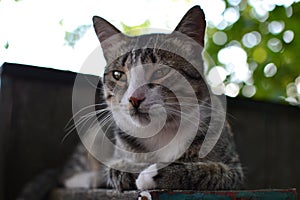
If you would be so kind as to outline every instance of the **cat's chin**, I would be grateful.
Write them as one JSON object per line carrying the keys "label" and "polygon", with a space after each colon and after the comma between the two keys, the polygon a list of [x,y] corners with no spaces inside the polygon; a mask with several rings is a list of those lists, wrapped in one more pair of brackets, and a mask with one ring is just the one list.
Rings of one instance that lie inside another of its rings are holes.
{"label": "cat's chin", "polygon": [[129,113],[131,114],[130,115],[132,119],[135,123],[136,125],[141,126],[147,126],[151,121],[150,115],[148,113],[144,113],[137,111],[133,111]]}

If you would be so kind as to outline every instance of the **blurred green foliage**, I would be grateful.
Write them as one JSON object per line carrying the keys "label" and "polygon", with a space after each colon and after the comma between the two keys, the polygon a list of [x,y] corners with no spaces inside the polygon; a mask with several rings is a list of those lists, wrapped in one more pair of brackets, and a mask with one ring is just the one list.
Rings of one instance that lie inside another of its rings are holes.
{"label": "blurred green foliage", "polygon": [[[300,100],[299,90],[300,84],[299,80],[300,72],[300,61],[299,57],[300,47],[300,3],[295,3],[288,7],[281,6],[277,6],[265,16],[261,18],[255,16],[254,9],[249,5],[247,1],[243,0],[237,5],[240,15],[239,19],[233,24],[223,30],[210,26],[207,31],[207,43],[206,50],[211,57],[213,61],[208,63],[209,70],[216,65],[226,67],[218,59],[218,52],[224,47],[232,45],[232,41],[246,51],[247,55],[247,62],[252,73],[251,80],[237,83],[241,89],[247,85],[252,85],[256,88],[256,92],[252,97],[256,99],[279,102],[287,101],[293,104],[299,104]],[[257,45],[249,47],[243,43],[243,38],[247,33],[254,32],[260,34],[260,41]],[[215,44],[213,36],[218,31],[225,33],[227,37],[226,43],[222,45]],[[265,68],[269,63],[273,63],[278,68],[273,77],[266,76]],[[224,81],[225,85],[231,82],[230,73]],[[273,24],[280,26],[275,28],[280,30],[270,31]],[[292,41],[288,41],[290,34],[293,33]],[[227,8],[232,6],[227,3]],[[275,46],[271,46],[273,41]],[[231,59],[235,59],[234,54]]]}
{"label": "blurred green foliage", "polygon": [[[68,45],[74,48],[75,45],[77,41],[81,39],[86,32],[91,26],[92,25],[82,25],[78,27],[73,31],[71,32],[65,32],[65,36],[64,39],[67,45]],[[61,25],[63,24],[62,20],[58,23]]]}
{"label": "blurred green foliage", "polygon": [[4,46],[5,49],[8,49],[9,47],[9,45],[8,40]]}
{"label": "blurred green foliage", "polygon": [[150,27],[150,22],[151,21],[147,20],[145,22],[139,25],[135,26],[129,26],[125,24],[122,21],[121,23],[123,31],[122,29],[122,31],[127,34],[133,36],[142,34],[142,32],[141,31],[146,28]]}

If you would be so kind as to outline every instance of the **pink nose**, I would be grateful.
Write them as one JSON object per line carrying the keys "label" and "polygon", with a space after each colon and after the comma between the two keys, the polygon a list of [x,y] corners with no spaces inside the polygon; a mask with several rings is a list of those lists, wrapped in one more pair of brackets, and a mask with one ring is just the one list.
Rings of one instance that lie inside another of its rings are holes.
{"label": "pink nose", "polygon": [[133,96],[132,95],[129,99],[129,101],[132,105],[133,107],[138,108],[140,105],[145,99],[145,97],[138,98]]}

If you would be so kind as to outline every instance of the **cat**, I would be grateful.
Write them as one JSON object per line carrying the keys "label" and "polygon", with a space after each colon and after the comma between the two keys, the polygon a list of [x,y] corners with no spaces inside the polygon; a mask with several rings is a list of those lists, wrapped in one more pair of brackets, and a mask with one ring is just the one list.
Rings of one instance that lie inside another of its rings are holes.
{"label": "cat", "polygon": [[[204,43],[206,24],[204,13],[199,6],[195,6],[186,13],[173,32],[169,34],[148,34],[137,36],[127,36],[101,17],[93,17],[94,28],[100,42],[107,65],[96,98],[97,105],[103,105],[102,97],[107,107],[96,106],[96,110],[108,110],[113,123],[111,132],[115,145],[119,147],[114,150],[113,159],[109,164],[103,165],[87,152],[83,146],[79,146],[68,166],[66,172],[61,179],[64,186],[71,188],[82,187],[89,188],[110,187],[120,191],[128,190],[169,189],[194,190],[219,190],[238,189],[243,185],[244,177],[242,167],[235,146],[232,132],[226,120],[221,134],[211,151],[204,157],[199,156],[199,152],[204,142],[212,117],[212,101],[210,97],[209,90],[201,73],[204,73],[204,66],[201,55]],[[190,120],[199,119],[194,135]],[[157,121],[164,121],[164,125],[158,128]],[[77,165],[76,173],[69,169]],[[103,117],[99,111],[99,122]],[[144,128],[154,123],[154,127]],[[188,89],[187,84],[191,86],[192,90]],[[120,148],[130,153],[125,153]]]}
{"label": "cat", "polygon": [[[99,40],[107,63],[102,80],[98,84],[95,96],[95,112],[88,115],[94,114],[98,122],[83,134],[82,141],[74,152],[70,159],[59,173],[58,183],[65,188],[113,188],[120,192],[127,190],[169,189],[174,190],[221,190],[238,189],[243,186],[244,176],[241,164],[236,150],[232,132],[226,120],[222,122],[223,111],[214,106],[214,100],[205,81],[203,74],[205,69],[202,58],[204,43],[206,24],[204,12],[199,6],[194,6],[186,13],[172,33],[166,34],[158,33],[146,34],[138,36],[127,36],[101,17],[93,17],[94,28]],[[46,195],[45,189],[39,189],[41,184],[29,184],[19,199],[32,199],[29,192],[34,189],[42,195]],[[92,143],[96,146],[95,150],[89,147],[89,135],[96,136],[100,135],[100,142],[92,138]],[[38,180],[49,180],[57,176],[57,172],[48,172],[47,177],[39,177]],[[50,190],[56,182],[51,181],[51,185],[47,186],[46,190]],[[220,121],[222,126],[219,132],[218,125]],[[99,125],[103,127],[103,132],[99,131]],[[102,139],[108,137],[108,142]],[[97,150],[102,144],[102,150]]]}

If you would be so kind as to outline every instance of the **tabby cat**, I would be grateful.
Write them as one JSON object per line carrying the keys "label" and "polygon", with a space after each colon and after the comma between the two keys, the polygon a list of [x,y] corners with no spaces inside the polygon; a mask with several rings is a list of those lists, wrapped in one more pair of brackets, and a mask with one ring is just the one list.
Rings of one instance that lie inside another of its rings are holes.
{"label": "tabby cat", "polygon": [[[206,24],[204,13],[198,5],[188,11],[172,33],[167,34],[155,33],[138,36],[127,36],[101,17],[93,17],[94,27],[102,47],[107,64],[103,77],[103,83],[99,83],[99,89],[96,95],[96,105],[99,121],[110,117],[111,121],[109,132],[116,147],[113,152],[112,159],[104,165],[95,156],[91,156],[82,145],[78,147],[61,178],[61,182],[67,187],[71,188],[82,187],[88,188],[111,187],[120,191],[137,189],[141,190],[154,189],[212,190],[219,190],[236,189],[242,186],[244,177],[239,157],[236,151],[232,133],[226,121],[222,127],[220,134],[211,151],[203,157],[199,154],[209,129],[214,126],[212,113],[213,109],[211,95],[203,77],[204,67],[202,57]],[[102,97],[107,107],[103,106]],[[102,113],[101,109],[107,111]]]}

